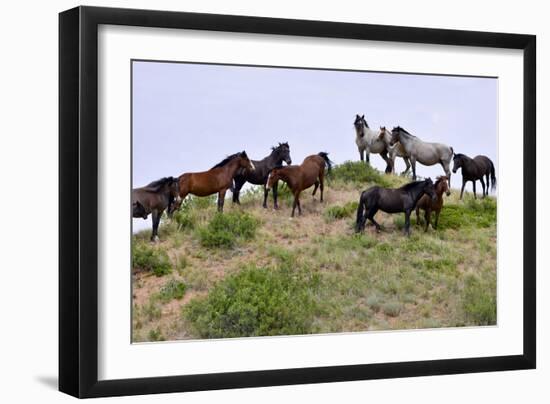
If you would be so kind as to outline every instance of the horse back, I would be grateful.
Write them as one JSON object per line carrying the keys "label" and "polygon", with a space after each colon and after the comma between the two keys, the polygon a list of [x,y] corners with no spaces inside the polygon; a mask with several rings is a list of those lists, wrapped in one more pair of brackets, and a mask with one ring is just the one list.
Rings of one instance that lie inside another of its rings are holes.
{"label": "horse back", "polygon": [[482,155],[479,155],[473,158],[473,159],[477,166],[481,169],[482,173],[480,174],[484,175],[490,173],[491,169],[493,165],[492,161],[486,156]]}

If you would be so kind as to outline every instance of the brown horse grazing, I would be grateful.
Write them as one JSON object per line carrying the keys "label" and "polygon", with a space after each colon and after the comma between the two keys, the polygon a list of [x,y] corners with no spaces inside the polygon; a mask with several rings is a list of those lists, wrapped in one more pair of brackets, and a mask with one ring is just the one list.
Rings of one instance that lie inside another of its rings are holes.
{"label": "brown horse grazing", "polygon": [[293,207],[291,217],[294,217],[296,207],[298,207],[298,211],[300,215],[302,214],[299,198],[300,193],[304,190],[314,185],[314,189],[312,194],[313,196],[320,187],[320,201],[323,201],[325,165],[330,173],[332,163],[328,157],[328,153],[321,152],[316,155],[311,155],[305,158],[301,165],[291,165],[279,168],[274,168],[270,173],[267,179],[266,189],[270,189],[280,180],[286,182],[294,196]]}
{"label": "brown horse grazing", "polygon": [[203,197],[218,193],[218,211],[223,212],[224,201],[227,190],[232,186],[234,178],[241,168],[246,171],[255,169],[254,165],[249,159],[245,151],[243,151],[229,156],[219,163],[207,171],[194,173],[184,173],[178,178],[179,184],[179,195],[181,199],[174,209],[179,208],[184,198],[189,194]]}
{"label": "brown horse grazing", "polygon": [[153,182],[144,187],[138,188],[132,190],[132,216],[135,218],[141,218],[146,219],[152,213],[152,230],[151,241],[158,241],[158,227],[163,211],[168,208],[168,214],[170,217],[174,210],[174,206],[179,198],[179,189],[178,180],[172,177],[166,177]]}
{"label": "brown horse grazing", "polygon": [[443,204],[443,193],[450,197],[450,190],[448,185],[447,176],[438,176],[434,185],[436,196],[436,201],[433,200],[425,194],[417,203],[416,208],[416,214],[417,224],[420,224],[420,217],[419,213],[420,209],[425,210],[425,231],[427,231],[429,226],[431,223],[431,213],[435,211],[435,223],[432,224],[433,229],[437,229],[438,221]]}

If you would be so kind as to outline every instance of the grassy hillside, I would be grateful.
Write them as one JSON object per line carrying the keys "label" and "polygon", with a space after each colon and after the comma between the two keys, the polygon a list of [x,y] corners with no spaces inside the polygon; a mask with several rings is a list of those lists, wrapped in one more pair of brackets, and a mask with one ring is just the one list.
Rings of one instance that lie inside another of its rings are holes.
{"label": "grassy hillside", "polygon": [[443,209],[438,230],[424,233],[413,218],[412,237],[402,235],[403,215],[376,214],[384,230],[378,235],[370,225],[362,236],[353,233],[354,216],[360,192],[373,184],[396,186],[406,183],[408,179],[383,174],[360,163],[345,163],[336,167],[325,189],[325,202],[311,196],[311,188],[302,194],[303,215],[290,219],[291,195],[283,188],[280,193],[280,210],[266,209],[261,208],[263,191],[258,186],[241,196],[241,206],[232,205],[228,198],[223,215],[216,213],[215,198],[189,198],[173,219],[163,221],[160,230],[161,243],[152,244],[148,241],[150,230],[133,235],[133,341],[142,341],[270,335],[282,335],[352,331],[447,327],[496,324],[496,199],[475,200],[467,193],[463,201],[458,201],[458,191],[454,190]]}

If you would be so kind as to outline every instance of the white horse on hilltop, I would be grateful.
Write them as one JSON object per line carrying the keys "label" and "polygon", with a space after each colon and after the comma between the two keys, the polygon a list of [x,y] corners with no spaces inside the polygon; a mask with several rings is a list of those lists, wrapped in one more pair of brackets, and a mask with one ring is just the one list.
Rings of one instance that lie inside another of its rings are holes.
{"label": "white horse on hilltop", "polygon": [[391,172],[391,162],[387,155],[388,151],[387,144],[379,138],[380,132],[379,130],[374,130],[370,129],[363,115],[363,116],[356,115],[354,125],[356,133],[356,137],[355,141],[359,152],[361,161],[365,161],[365,153],[366,155],[366,160],[367,164],[370,164],[370,153],[380,154],[386,163],[386,173]]}

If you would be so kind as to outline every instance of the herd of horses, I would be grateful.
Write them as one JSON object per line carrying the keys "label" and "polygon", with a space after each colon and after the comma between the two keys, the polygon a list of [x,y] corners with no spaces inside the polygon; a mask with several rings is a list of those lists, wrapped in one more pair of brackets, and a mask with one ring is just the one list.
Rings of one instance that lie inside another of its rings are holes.
{"label": "herd of horses", "polygon": [[[487,157],[481,155],[473,158],[454,152],[453,148],[441,143],[426,142],[398,126],[389,131],[384,126],[377,130],[370,129],[364,116],[356,115],[354,123],[356,142],[361,160],[370,165],[370,154],[380,154],[386,163],[385,173],[395,173],[395,157],[401,157],[406,164],[405,175],[412,169],[412,182],[398,188],[371,187],[361,193],[358,206],[355,228],[357,232],[363,231],[368,219],[379,232],[381,226],[373,217],[380,210],[389,214],[405,212],[405,234],[410,235],[410,215],[415,210],[418,224],[420,221],[420,209],[425,212],[425,232],[430,224],[436,230],[443,203],[443,194],[450,195],[451,172],[450,167],[453,161],[453,174],[461,168],[462,176],[461,200],[466,182],[472,181],[474,195],[476,199],[476,181],[480,180],[482,187],[482,197],[488,196],[490,186],[494,190],[496,183],[494,163]],[[240,191],[246,182],[264,187],[263,207],[267,208],[268,191],[273,190],[274,209],[278,209],[277,188],[279,180],[286,183],[294,198],[291,217],[295,216],[296,207],[301,215],[300,195],[302,191],[313,186],[313,196],[320,189],[320,201],[323,201],[325,175],[330,172],[333,165],[326,152],[320,152],[306,157],[300,165],[292,165],[289,143],[285,142],[273,147],[270,154],[261,160],[251,160],[245,151],[230,155],[207,171],[186,173],[177,177],[164,177],[143,187],[132,189],[132,217],[145,219],[152,214],[152,241],[158,240],[158,228],[162,214],[166,211],[169,217],[179,209],[185,197],[190,194],[201,197],[218,194],[217,207],[219,212],[223,212],[226,192],[231,190],[233,203],[240,204]],[[435,183],[429,178],[417,182],[416,163],[428,166],[440,164],[446,175],[437,177]],[[431,223],[431,213],[435,213],[435,223]]]}

